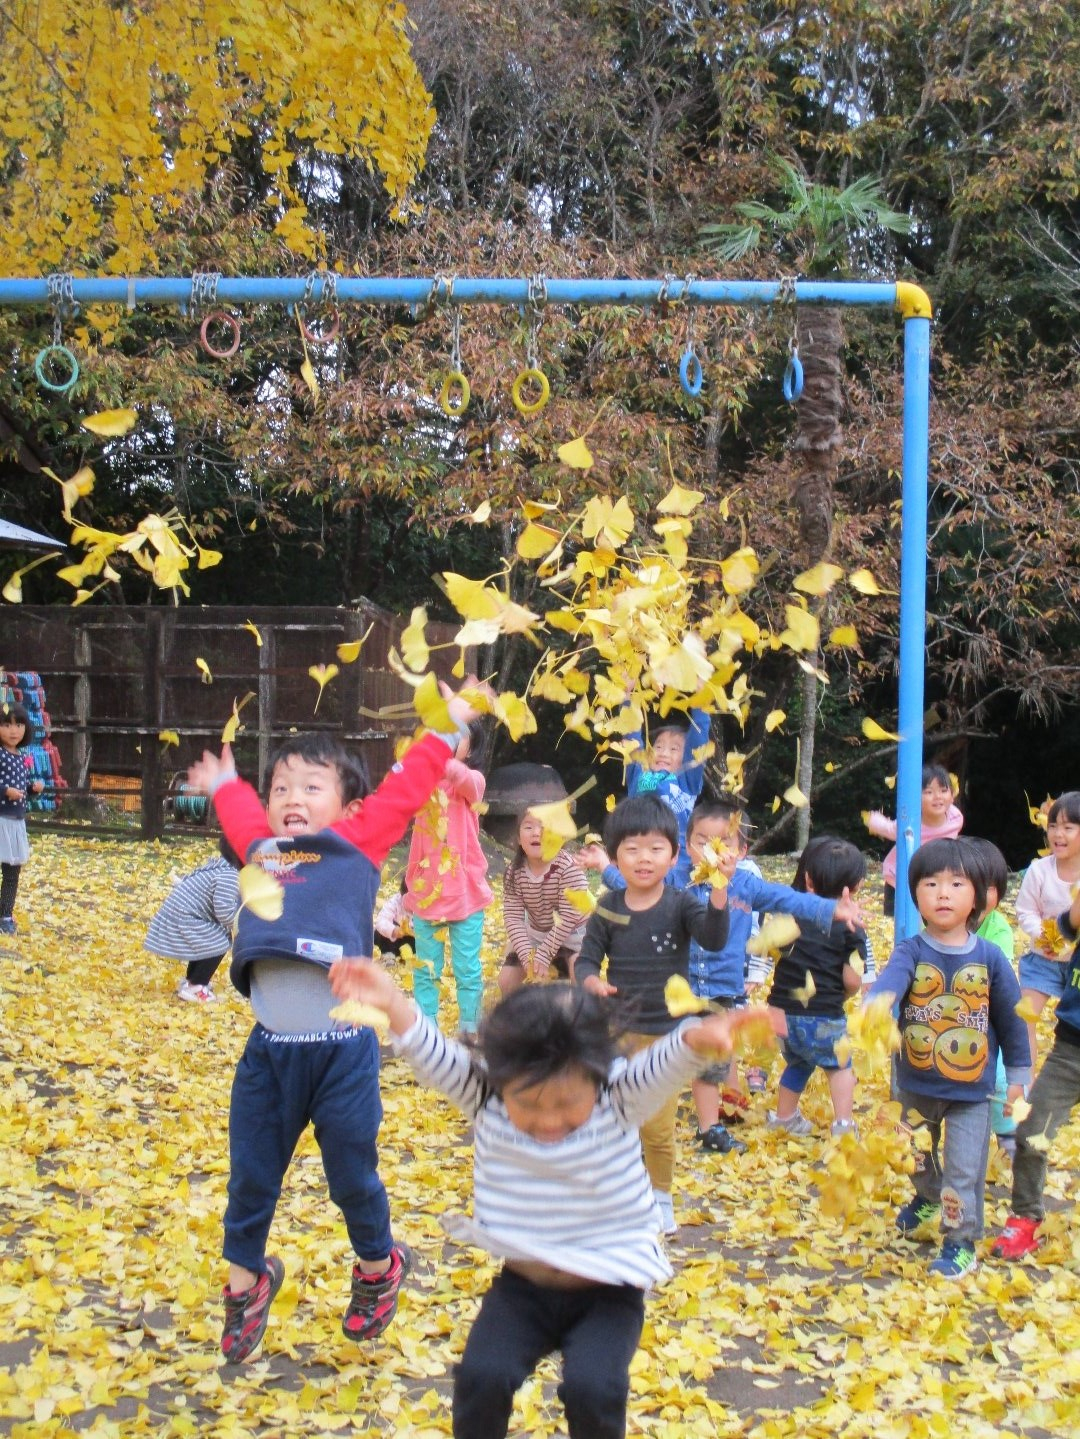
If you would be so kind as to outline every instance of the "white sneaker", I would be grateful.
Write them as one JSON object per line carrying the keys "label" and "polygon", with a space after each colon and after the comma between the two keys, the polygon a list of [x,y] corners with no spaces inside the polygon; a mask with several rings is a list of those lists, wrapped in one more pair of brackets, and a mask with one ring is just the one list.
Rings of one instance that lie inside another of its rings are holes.
{"label": "white sneaker", "polygon": [[217,997],[209,985],[195,985],[186,979],[178,986],[177,995],[181,1000],[200,1003],[215,1002]]}
{"label": "white sneaker", "polygon": [[662,1234],[670,1236],[676,1233],[679,1227],[675,1218],[672,1197],[670,1193],[654,1189],[653,1193],[656,1204],[660,1214],[661,1223],[660,1228]]}
{"label": "white sneaker", "polygon": [[777,1116],[776,1111],[769,1110],[766,1119],[767,1127],[774,1130],[783,1130],[793,1135],[804,1136],[813,1133],[813,1126],[797,1109],[792,1115],[782,1119]]}
{"label": "white sneaker", "polygon": [[833,1120],[831,1127],[831,1137],[838,1138],[845,1134],[851,1134],[858,1140],[859,1134],[857,1126],[854,1120]]}

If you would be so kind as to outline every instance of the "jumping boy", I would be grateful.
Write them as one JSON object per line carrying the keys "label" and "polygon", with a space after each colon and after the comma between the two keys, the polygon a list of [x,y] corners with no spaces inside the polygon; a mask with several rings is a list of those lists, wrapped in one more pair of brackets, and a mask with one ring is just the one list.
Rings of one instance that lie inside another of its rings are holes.
{"label": "jumping boy", "polygon": [[[238,779],[228,745],[219,758],[208,753],[188,771],[189,784],[210,794],[226,836],[237,852],[281,883],[284,904],[279,919],[262,919],[245,907],[239,916],[230,974],[235,987],[250,999],[256,1022],[237,1067],[231,1095],[229,1132],[230,1172],[223,1253],[230,1266],[221,1349],[228,1364],[249,1359],[262,1340],[271,1303],[284,1278],[284,1265],[264,1250],[286,1171],[302,1132],[313,1122],[331,1198],[342,1212],[356,1257],[343,1332],[356,1341],[375,1337],[391,1323],[411,1257],[407,1246],[392,1239],[387,1196],[377,1168],[376,1141],[382,1114],[378,1080],[379,1044],[373,1029],[335,1026],[328,970],[336,958],[372,952],[374,906],[385,856],[435,788],[459,740],[458,732],[421,737],[371,795],[363,766],[334,739],[316,734],[291,736],[270,757],[265,811],[253,787]],[[461,733],[475,713],[465,700],[447,693],[449,715]]]}

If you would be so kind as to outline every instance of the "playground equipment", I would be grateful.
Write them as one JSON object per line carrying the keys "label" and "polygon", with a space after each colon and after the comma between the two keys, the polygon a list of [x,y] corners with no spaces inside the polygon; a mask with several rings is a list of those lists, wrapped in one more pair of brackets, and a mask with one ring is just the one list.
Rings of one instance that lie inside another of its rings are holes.
{"label": "playground equipment", "polygon": [[[634,280],[483,277],[347,277],[325,272],[301,278],[227,277],[216,274],[176,277],[0,279],[0,304],[22,307],[50,305],[54,314],[53,343],[38,354],[34,369],[45,390],[66,395],[78,381],[78,361],[62,342],[62,328],[82,303],[173,306],[185,312],[208,311],[201,323],[200,340],[209,355],[226,360],[240,343],[240,323],[225,307],[273,303],[296,308],[304,339],[329,345],[340,331],[341,307],[350,304],[412,306],[415,314],[443,304],[452,310],[451,363],[437,400],[448,417],[460,417],[468,407],[470,392],[460,355],[460,313],[463,306],[487,304],[517,307],[529,320],[526,362],[510,386],[513,403],[524,418],[537,414],[550,398],[550,383],[540,364],[538,334],[545,305],[685,306],[687,339],[679,364],[680,386],[689,398],[701,393],[705,371],[692,333],[695,313],[700,306],[769,306],[779,302],[898,309],[904,322],[904,370],[898,751],[896,932],[898,939],[916,933],[919,920],[904,880],[920,828],[926,576],[930,302],[924,291],[912,283],[699,280],[693,277]],[[783,378],[783,398],[796,404],[802,391],[803,367],[792,342]],[[324,321],[312,327],[305,315],[317,307]],[[225,345],[210,337],[224,331]]]}

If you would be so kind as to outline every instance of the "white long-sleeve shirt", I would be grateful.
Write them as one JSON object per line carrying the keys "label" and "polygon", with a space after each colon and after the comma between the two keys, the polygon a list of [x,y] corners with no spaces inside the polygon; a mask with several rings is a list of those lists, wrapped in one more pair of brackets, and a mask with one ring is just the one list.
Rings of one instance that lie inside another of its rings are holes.
{"label": "white long-sleeve shirt", "polygon": [[647,1287],[673,1273],[658,1241],[658,1217],[650,1181],[643,1162],[638,1131],[641,1124],[703,1067],[677,1029],[627,1060],[616,1059],[587,1122],[556,1143],[536,1141],[512,1124],[502,1100],[492,1091],[481,1063],[469,1048],[443,1034],[420,1013],[409,1031],[393,1040],[395,1050],[408,1060],[422,1082],[440,1090],[474,1122],[474,1216],[445,1216],[444,1227],[452,1237],[506,1259],[539,1262],[596,1282]]}
{"label": "white long-sleeve shirt", "polygon": [[1067,947],[1060,953],[1050,953],[1040,939],[1043,923],[1046,919],[1055,919],[1071,906],[1073,898],[1072,890],[1075,882],[1062,879],[1058,873],[1056,858],[1052,855],[1034,859],[1028,867],[1016,899],[1015,909],[1018,924],[1029,940],[1033,950],[1044,958],[1066,963],[1071,956],[1071,949]]}

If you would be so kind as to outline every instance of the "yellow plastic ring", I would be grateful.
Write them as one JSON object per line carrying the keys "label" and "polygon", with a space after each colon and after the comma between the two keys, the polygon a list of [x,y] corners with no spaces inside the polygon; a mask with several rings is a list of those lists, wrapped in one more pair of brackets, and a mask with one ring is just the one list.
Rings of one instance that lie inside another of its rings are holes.
{"label": "yellow plastic ring", "polygon": [[465,375],[460,370],[453,370],[446,375],[439,394],[439,405],[448,417],[455,417],[464,413],[470,403],[471,391],[469,383]]}
{"label": "yellow plastic ring", "polygon": [[[514,407],[524,416],[530,416],[539,413],[546,405],[550,397],[550,386],[546,375],[537,368],[529,367],[521,371],[514,380],[511,392]],[[525,401],[522,396],[524,386],[531,383],[539,387],[539,396],[532,402]]]}

